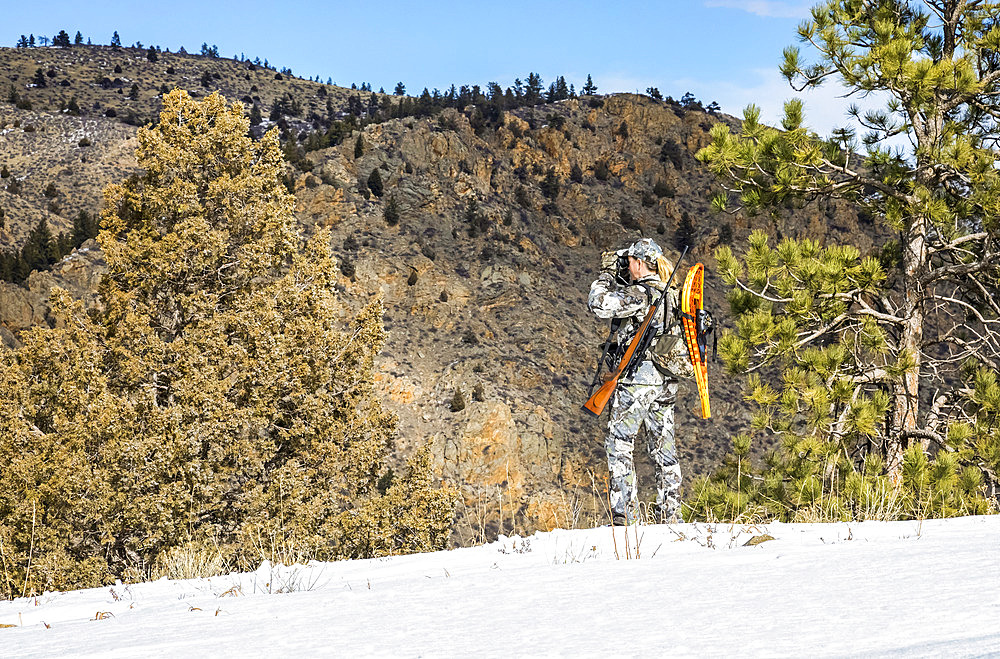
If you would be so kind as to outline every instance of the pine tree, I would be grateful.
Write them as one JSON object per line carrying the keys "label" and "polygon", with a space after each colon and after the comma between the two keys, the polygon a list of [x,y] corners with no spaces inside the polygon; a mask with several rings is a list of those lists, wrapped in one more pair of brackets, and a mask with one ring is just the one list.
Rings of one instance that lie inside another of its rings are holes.
{"label": "pine tree", "polygon": [[74,220],[71,236],[74,247],[78,247],[88,240],[97,237],[99,228],[97,218],[86,211],[80,210]]}
{"label": "pine tree", "polygon": [[118,32],[114,31],[111,41],[110,45],[116,49],[121,47],[121,41]]}
{"label": "pine tree", "polygon": [[199,102],[177,89],[166,96],[158,124],[139,129],[136,155],[141,172],[107,189],[99,239],[108,263],[97,311],[89,313],[58,290],[51,301],[56,327],[35,330],[18,351],[0,353],[0,537],[4,538],[5,569],[0,576],[0,593],[98,585],[119,578],[137,578],[163,551],[211,539],[235,566],[259,563],[261,543],[298,547],[303,559],[365,556],[440,548],[447,539],[454,501],[451,491],[433,486],[427,452],[416,452],[404,477],[389,477],[385,458],[395,432],[395,416],[383,409],[374,391],[374,360],[385,339],[381,298],[371,299],[348,328],[338,318],[335,290],[337,266],[330,252],[330,234],[320,231],[301,248],[290,195],[280,181],[284,166],[276,129],[257,141],[250,139],[244,109],[214,94]]}
{"label": "pine tree", "polygon": [[[741,259],[725,246],[716,251],[721,273],[735,287],[731,297],[738,328],[720,342],[724,358],[733,369],[756,371],[772,363],[784,367],[781,389],[752,374],[749,395],[761,406],[752,429],[780,436],[787,450],[781,469],[770,472],[768,497],[780,489],[809,493],[807,505],[840,486],[852,486],[848,514],[855,514],[865,488],[884,473],[903,501],[925,501],[914,475],[931,472],[956,475],[933,515],[982,509],[983,478],[995,494],[999,469],[996,432],[980,431],[991,390],[987,375],[1000,367],[1000,252],[996,236],[1000,218],[1000,175],[994,167],[998,125],[982,118],[1000,114],[995,52],[1000,34],[994,27],[994,4],[945,2],[903,3],[892,0],[864,3],[842,0],[821,4],[798,32],[816,51],[817,63],[803,63],[798,48],[786,49],[782,73],[799,90],[833,78],[854,94],[882,93],[889,99],[882,110],[851,112],[868,153],[861,165],[855,128],[838,129],[830,139],[820,140],[804,126],[802,102],[787,102],[781,131],[761,125],[759,109],[747,107],[739,135],[718,123],[712,130],[713,143],[698,153],[748,212],[771,210],[797,198],[843,198],[884,224],[892,236],[868,255],[849,245],[821,246],[814,241],[786,239],[773,247],[763,233],[753,234]],[[888,141],[904,133],[914,145],[908,154],[898,154]],[[714,201],[723,210],[730,202],[725,192]],[[830,496],[831,505],[848,505]]]}
{"label": "pine tree", "polygon": [[587,77],[586,84],[581,89],[581,95],[593,95],[597,93],[598,87],[593,83],[590,73]]}
{"label": "pine tree", "polygon": [[52,233],[44,216],[30,233],[21,251],[21,256],[28,273],[34,270],[46,270],[58,259],[58,251]]}
{"label": "pine tree", "polygon": [[524,97],[525,104],[530,105],[535,105],[542,101],[542,95],[543,85],[541,75],[530,71],[527,80]]}

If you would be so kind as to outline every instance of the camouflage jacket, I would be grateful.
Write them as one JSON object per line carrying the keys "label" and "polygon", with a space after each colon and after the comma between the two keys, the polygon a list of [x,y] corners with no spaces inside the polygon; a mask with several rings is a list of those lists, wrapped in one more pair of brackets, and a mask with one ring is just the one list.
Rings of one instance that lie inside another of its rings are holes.
{"label": "camouflage jacket", "polygon": [[[626,286],[618,286],[611,274],[604,272],[591,285],[587,306],[601,319],[622,319],[612,341],[612,361],[617,364],[628,345],[641,325],[650,307],[662,292],[664,285],[655,274],[648,276]],[[693,376],[693,369],[686,351],[679,322],[675,321],[671,313],[668,333],[664,334],[664,321],[668,307],[676,312],[679,307],[679,297],[676,288],[671,287],[660,311],[653,320],[653,326],[657,339],[651,346],[640,365],[631,378],[620,380],[624,384],[662,385],[666,380]]]}

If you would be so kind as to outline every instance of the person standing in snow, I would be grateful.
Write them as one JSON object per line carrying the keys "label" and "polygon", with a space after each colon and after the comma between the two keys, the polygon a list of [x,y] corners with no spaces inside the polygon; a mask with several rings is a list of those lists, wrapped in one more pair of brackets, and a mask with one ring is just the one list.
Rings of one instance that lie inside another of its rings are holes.
{"label": "person standing in snow", "polygon": [[[620,379],[611,401],[610,419],[605,444],[610,475],[610,500],[613,525],[623,525],[638,521],[637,487],[633,456],[634,446],[641,430],[645,427],[648,449],[654,463],[657,494],[653,517],[658,522],[681,521],[681,472],[677,457],[674,430],[674,407],[680,378],[693,376],[693,367],[687,358],[679,322],[674,318],[679,306],[677,289],[671,285],[658,318],[652,320],[656,338],[636,369]],[[602,255],[602,272],[591,286],[587,305],[600,319],[613,319],[611,343],[618,346],[618,355],[612,355],[612,362],[617,363],[642,323],[650,307],[664,291],[673,268],[653,239],[643,238],[624,250],[607,252]],[[618,261],[623,255],[628,258],[628,282],[617,278]]]}

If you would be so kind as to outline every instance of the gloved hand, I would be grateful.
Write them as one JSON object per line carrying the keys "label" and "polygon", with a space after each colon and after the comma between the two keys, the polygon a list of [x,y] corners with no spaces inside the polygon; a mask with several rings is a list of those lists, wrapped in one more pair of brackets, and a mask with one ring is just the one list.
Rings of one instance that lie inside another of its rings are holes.
{"label": "gloved hand", "polygon": [[602,272],[606,272],[613,275],[616,274],[619,255],[618,251],[606,251],[602,253],[601,260],[601,268]]}

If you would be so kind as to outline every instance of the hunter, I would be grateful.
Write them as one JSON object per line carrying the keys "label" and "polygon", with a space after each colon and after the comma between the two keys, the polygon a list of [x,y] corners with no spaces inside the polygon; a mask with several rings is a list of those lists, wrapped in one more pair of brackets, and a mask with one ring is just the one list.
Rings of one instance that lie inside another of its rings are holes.
{"label": "hunter", "polygon": [[[676,319],[679,302],[678,290],[671,286],[661,307],[663,311],[652,321],[657,336],[635,370],[621,378],[613,394],[607,438],[605,442],[610,476],[610,500],[613,525],[624,525],[639,521],[639,512],[633,450],[640,432],[645,426],[648,451],[654,463],[657,495],[653,515],[655,522],[666,523],[681,521],[681,471],[677,457],[674,429],[674,407],[680,378],[690,378],[695,374],[685,349],[680,326]],[[588,306],[601,319],[612,319],[610,362],[616,364],[636,333],[651,306],[664,291],[673,268],[653,239],[643,238],[624,250],[605,252],[602,256],[602,272],[591,285]],[[624,267],[627,256],[627,274]]]}

